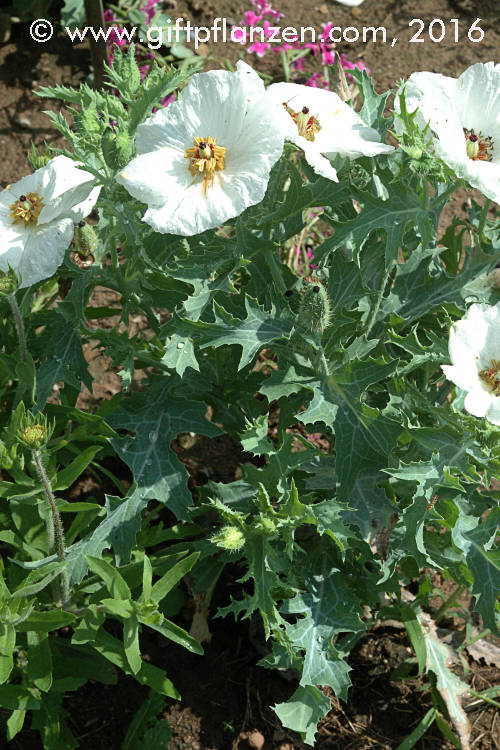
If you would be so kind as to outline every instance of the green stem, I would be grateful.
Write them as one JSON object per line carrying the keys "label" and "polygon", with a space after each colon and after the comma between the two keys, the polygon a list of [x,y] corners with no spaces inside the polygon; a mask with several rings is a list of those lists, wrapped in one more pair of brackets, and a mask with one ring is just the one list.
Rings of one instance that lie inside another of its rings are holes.
{"label": "green stem", "polygon": [[373,327],[376,321],[377,314],[378,314],[385,290],[393,269],[396,264],[395,261],[391,261],[384,274],[380,288],[378,292],[377,297],[369,315],[366,326],[365,335],[367,338]]}
{"label": "green stem", "polygon": [[[118,277],[119,271],[119,260],[116,246],[115,231],[115,221],[114,217],[110,217],[109,226],[109,235],[108,240],[112,266]],[[121,279],[118,279],[120,283],[121,283]]]}
{"label": "green stem", "polygon": [[466,588],[466,585],[459,585],[456,589],[443,603],[436,613],[433,618],[435,622],[439,622],[445,616],[448,609],[455,604],[456,601],[462,593]]}
{"label": "green stem", "polygon": [[25,331],[23,322],[19,307],[14,293],[7,295],[7,296],[12,312],[22,358],[26,362],[28,353],[27,349]]}
{"label": "green stem", "polygon": [[284,50],[280,50],[280,55],[285,79],[286,83],[290,81],[290,69],[287,54]]}
{"label": "green stem", "polygon": [[[59,561],[64,562],[66,553],[65,546],[64,532],[60,516],[52,489],[51,484],[44,467],[41,454],[39,450],[35,449],[32,452],[37,471],[43,486],[45,496],[49,507],[49,511],[51,522],[51,531],[48,532],[48,538],[49,548],[54,545],[54,540]],[[60,578],[62,586],[61,606],[64,606],[70,598],[68,578],[66,570],[62,570],[60,574]]]}
{"label": "green stem", "polygon": [[481,693],[477,692],[469,687],[468,690],[469,693],[479,699],[497,708],[500,708],[500,703],[492,699],[488,696]]}

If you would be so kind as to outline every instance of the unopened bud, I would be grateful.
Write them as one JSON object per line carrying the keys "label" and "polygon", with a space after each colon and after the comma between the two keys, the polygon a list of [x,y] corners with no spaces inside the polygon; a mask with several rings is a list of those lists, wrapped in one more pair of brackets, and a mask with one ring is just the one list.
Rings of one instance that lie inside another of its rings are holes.
{"label": "unopened bud", "polygon": [[234,552],[242,549],[245,544],[245,536],[242,530],[235,526],[223,526],[217,533],[212,536],[211,541],[219,547]]}
{"label": "unopened bud", "polygon": [[34,424],[23,428],[18,434],[18,438],[30,448],[36,450],[43,446],[47,440],[48,436],[48,430],[43,424]]}
{"label": "unopened bud", "polygon": [[31,146],[31,150],[27,156],[28,161],[33,169],[36,170],[40,168],[45,166],[53,157],[50,153],[48,147],[44,143],[44,149],[39,152],[34,143],[32,142]]}
{"label": "unopened bud", "polygon": [[13,270],[10,267],[7,273],[0,271],[0,295],[9,295],[13,293],[18,287],[19,281]]}
{"label": "unopened bud", "polygon": [[75,250],[82,257],[92,256],[92,263],[93,261],[93,257],[98,246],[98,236],[93,226],[92,226],[86,222],[80,222],[75,226],[74,239]]}

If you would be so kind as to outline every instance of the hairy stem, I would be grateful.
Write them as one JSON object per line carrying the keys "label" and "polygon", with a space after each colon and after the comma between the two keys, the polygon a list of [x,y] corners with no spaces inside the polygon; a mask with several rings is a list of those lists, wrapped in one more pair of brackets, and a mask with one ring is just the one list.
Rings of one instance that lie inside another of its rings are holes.
{"label": "hairy stem", "polygon": [[[43,486],[44,492],[49,508],[49,520],[47,526],[52,528],[48,533],[48,538],[49,548],[55,544],[58,558],[61,562],[65,560],[65,543],[64,532],[59,512],[57,508],[55,499],[49,479],[43,465],[42,456],[39,450],[35,449],[32,453],[37,470],[39,476]],[[61,602],[62,607],[69,600],[70,596],[68,579],[66,570],[62,570],[59,577],[62,591]]]}

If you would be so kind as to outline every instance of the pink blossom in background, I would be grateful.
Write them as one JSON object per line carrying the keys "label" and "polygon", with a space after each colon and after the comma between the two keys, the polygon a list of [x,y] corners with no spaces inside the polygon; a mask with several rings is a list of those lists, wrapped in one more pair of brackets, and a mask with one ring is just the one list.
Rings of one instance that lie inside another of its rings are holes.
{"label": "pink blossom in background", "polygon": [[245,31],[241,28],[237,28],[233,27],[232,34],[231,38],[232,38],[234,42],[244,44],[246,44],[246,38]]}
{"label": "pink blossom in background", "polygon": [[[361,71],[365,70],[368,75],[370,74],[370,69],[361,61],[354,63],[347,59],[344,53],[341,53],[340,56],[341,63],[344,70],[353,70],[357,68]],[[347,73],[346,78],[351,82],[353,81],[353,77]]]}
{"label": "pink blossom in background", "polygon": [[[296,245],[294,249],[297,257],[296,264],[296,268],[300,275],[307,275],[308,272],[304,265],[303,260],[303,255],[300,246]],[[309,261],[315,259],[311,249],[307,248],[306,254]],[[314,269],[318,266],[309,262],[308,265],[309,269]]]}
{"label": "pink blossom in background", "polygon": [[[176,99],[176,93],[172,93],[167,96],[162,98],[160,101],[161,107],[165,108],[166,107]],[[152,111],[154,112],[158,111],[158,107],[153,107]]]}
{"label": "pink blossom in background", "polygon": [[268,0],[250,0],[251,4],[259,11],[261,15],[269,15],[276,19],[282,18],[283,14],[278,11],[275,11],[267,1]]}
{"label": "pink blossom in background", "polygon": [[156,6],[159,0],[148,0],[147,4],[139,9],[144,13],[146,20],[146,24],[149,26],[156,13]]}
{"label": "pink blossom in background", "polygon": [[260,14],[261,15],[256,15],[253,11],[246,11],[244,14],[244,20],[245,24],[250,26],[254,26],[264,17]]}
{"label": "pink blossom in background", "polygon": [[266,42],[256,42],[249,46],[247,51],[250,53],[255,53],[259,57],[264,57],[265,53],[272,46]]}
{"label": "pink blossom in background", "polygon": [[335,61],[335,57],[334,52],[328,49],[326,45],[322,44],[321,43],[320,47],[322,55],[322,65],[333,65]]}
{"label": "pink blossom in background", "polygon": [[328,83],[321,73],[314,73],[305,83],[305,85],[313,87],[318,88],[328,89]]}

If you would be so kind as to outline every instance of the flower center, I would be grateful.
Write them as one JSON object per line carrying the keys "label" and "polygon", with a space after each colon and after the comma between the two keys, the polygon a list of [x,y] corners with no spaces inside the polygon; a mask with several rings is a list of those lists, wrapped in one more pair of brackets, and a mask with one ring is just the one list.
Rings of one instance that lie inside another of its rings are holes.
{"label": "flower center", "polygon": [[491,137],[483,135],[481,130],[477,135],[472,128],[471,130],[464,128],[464,132],[466,143],[467,156],[473,160],[477,160],[492,161],[493,141]]}
{"label": "flower center", "polygon": [[31,192],[26,195],[21,195],[17,201],[9,205],[10,211],[10,216],[13,220],[13,224],[23,222],[27,225],[33,226],[37,224],[39,215],[43,207],[44,203],[42,199],[37,192]]}
{"label": "flower center", "polygon": [[485,368],[479,372],[479,376],[488,388],[488,390],[496,395],[500,395],[500,360],[491,360],[489,367]]}
{"label": "flower center", "polygon": [[225,162],[226,148],[216,145],[216,139],[206,135],[206,137],[195,137],[193,140],[194,146],[186,149],[185,158],[189,159],[189,170],[193,176],[203,173],[203,195],[209,187],[213,184],[214,176],[216,171],[221,171],[225,169]]}
{"label": "flower center", "polygon": [[318,118],[310,114],[310,111],[308,107],[304,106],[300,112],[296,112],[290,107],[289,107],[287,102],[283,102],[283,106],[287,112],[293,119],[297,127],[299,135],[300,135],[309,141],[315,141],[315,134],[319,132],[321,128]]}

